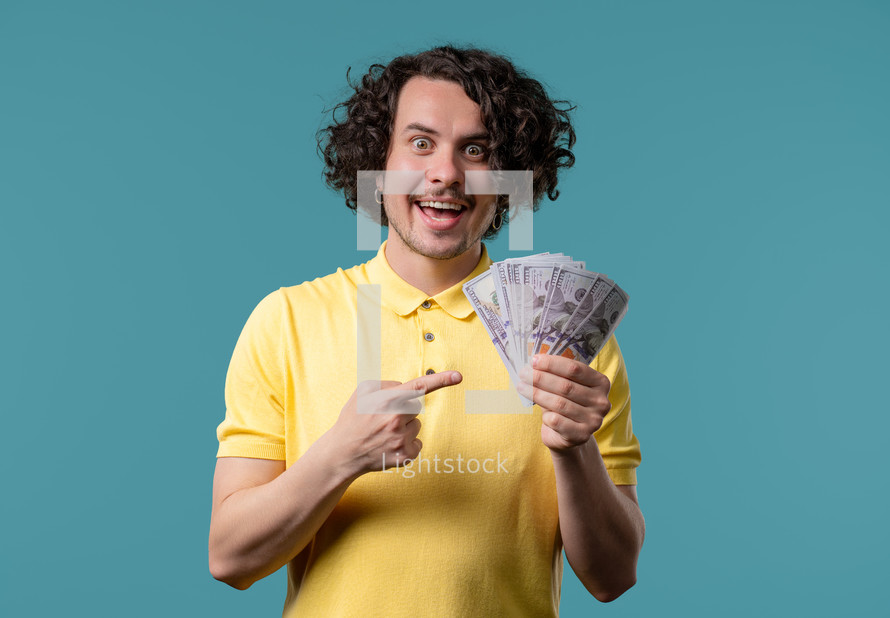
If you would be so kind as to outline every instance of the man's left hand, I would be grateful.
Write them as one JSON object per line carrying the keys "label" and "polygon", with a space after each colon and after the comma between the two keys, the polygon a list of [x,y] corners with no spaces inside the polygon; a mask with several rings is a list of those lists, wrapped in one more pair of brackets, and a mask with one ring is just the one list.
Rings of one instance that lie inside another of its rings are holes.
{"label": "man's left hand", "polygon": [[561,356],[537,354],[531,360],[531,366],[524,367],[519,374],[520,379],[519,392],[541,406],[543,422],[541,432],[543,443],[553,451],[568,451],[588,442],[592,435],[601,425],[611,406],[608,396],[611,384],[607,377],[581,362]]}

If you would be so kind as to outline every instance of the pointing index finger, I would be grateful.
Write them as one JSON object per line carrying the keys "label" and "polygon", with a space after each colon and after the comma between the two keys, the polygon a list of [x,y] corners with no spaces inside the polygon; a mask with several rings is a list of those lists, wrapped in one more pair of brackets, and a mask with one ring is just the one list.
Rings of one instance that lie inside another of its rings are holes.
{"label": "pointing index finger", "polygon": [[421,376],[394,388],[404,390],[419,391],[424,394],[432,392],[441,388],[458,384],[462,381],[462,377],[460,373],[456,371],[446,371],[444,372]]}

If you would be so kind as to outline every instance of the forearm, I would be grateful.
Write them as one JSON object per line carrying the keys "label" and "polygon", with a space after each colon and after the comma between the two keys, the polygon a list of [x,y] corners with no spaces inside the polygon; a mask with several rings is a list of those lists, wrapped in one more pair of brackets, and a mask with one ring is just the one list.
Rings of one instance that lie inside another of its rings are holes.
{"label": "forearm", "polygon": [[600,601],[611,601],[632,586],[636,580],[636,566],[644,535],[645,526],[642,514],[637,504],[614,485],[607,472],[595,440],[591,438],[586,444],[565,452],[553,452],[558,498],[560,528],[567,558],[576,574],[588,590]]}
{"label": "forearm", "polygon": [[260,579],[276,571],[304,549],[332,511],[357,474],[338,461],[336,450],[326,437],[322,436],[312,447],[289,468],[270,482],[236,491],[217,506],[211,518],[209,546],[211,571],[216,578],[240,589],[245,589]]}

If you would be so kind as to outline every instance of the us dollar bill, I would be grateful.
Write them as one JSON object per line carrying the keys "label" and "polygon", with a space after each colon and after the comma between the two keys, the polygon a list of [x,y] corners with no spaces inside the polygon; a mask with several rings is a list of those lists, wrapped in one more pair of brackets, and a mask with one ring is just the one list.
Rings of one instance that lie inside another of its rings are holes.
{"label": "us dollar bill", "polygon": [[598,305],[603,301],[614,286],[614,282],[609,279],[604,275],[597,273],[591,273],[591,281],[577,306],[568,318],[559,318],[553,326],[557,338],[553,341],[544,341],[548,345],[548,349],[553,351],[549,353],[558,354],[567,344],[567,339],[593,310]]}
{"label": "us dollar bill", "polygon": [[509,337],[502,316],[502,308],[499,301],[492,272],[488,271],[462,285],[464,292],[480,319],[499,356],[506,367],[511,380],[515,386],[519,384],[515,363],[511,357]]}
{"label": "us dollar bill", "polygon": [[[557,354],[590,364],[611,336],[627,311],[628,299],[627,293],[605,275],[585,270],[585,264],[563,254],[537,254],[493,263],[489,270],[463,285],[463,290],[473,307],[515,386],[519,384],[518,374],[533,354]],[[519,396],[526,405],[533,405],[529,399]]]}
{"label": "us dollar bill", "polygon": [[543,313],[533,337],[533,354],[547,353],[556,341],[565,334],[563,330],[574,311],[599,275],[589,271],[557,266],[552,275]]}
{"label": "us dollar bill", "polygon": [[513,279],[509,263],[504,261],[493,263],[489,271],[492,275],[496,293],[502,316],[505,330],[508,335],[508,344],[511,358],[515,360],[520,355],[516,345],[516,339],[514,335],[514,331],[516,318],[514,314],[517,308],[515,302],[510,299],[518,298],[518,290]]}
{"label": "us dollar bill", "polygon": [[527,364],[533,349],[532,335],[540,323],[554,270],[561,265],[568,268],[583,269],[585,263],[574,261],[568,256],[562,256],[562,259],[540,260],[530,260],[523,263],[520,270],[522,284],[521,289],[521,310],[518,330],[519,346],[522,364]]}
{"label": "us dollar bill", "polygon": [[619,286],[613,285],[604,300],[596,305],[579,323],[562,344],[554,349],[553,354],[567,355],[586,364],[590,364],[614,332],[620,322],[626,314],[628,305],[628,295]]}

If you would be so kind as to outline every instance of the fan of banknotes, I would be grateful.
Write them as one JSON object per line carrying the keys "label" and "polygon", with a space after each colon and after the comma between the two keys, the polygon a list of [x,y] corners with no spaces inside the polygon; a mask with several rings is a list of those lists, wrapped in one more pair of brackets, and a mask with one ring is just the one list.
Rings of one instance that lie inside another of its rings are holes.
{"label": "fan of banknotes", "polygon": [[[464,284],[463,289],[487,331],[515,386],[518,382],[518,373],[534,354],[555,354],[569,357],[589,364],[612,335],[627,310],[628,296],[620,287],[603,274],[585,270],[585,264],[561,253],[544,253],[493,263],[488,271]],[[533,405],[528,399],[521,397],[525,405]]]}

